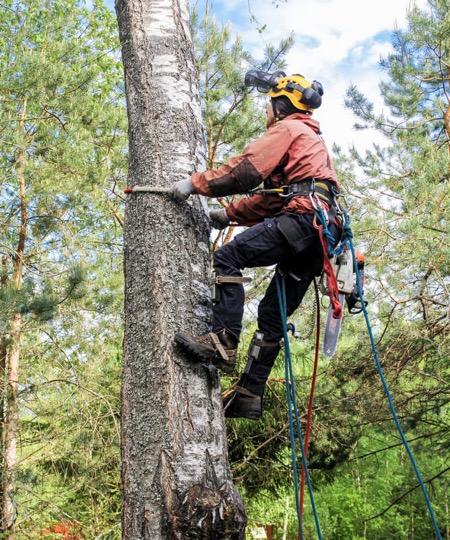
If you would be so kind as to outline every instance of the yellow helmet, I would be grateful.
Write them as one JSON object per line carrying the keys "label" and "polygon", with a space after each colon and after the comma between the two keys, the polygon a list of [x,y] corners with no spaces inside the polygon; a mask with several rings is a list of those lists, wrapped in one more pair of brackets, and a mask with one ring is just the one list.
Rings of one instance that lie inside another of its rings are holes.
{"label": "yellow helmet", "polygon": [[321,106],[323,91],[322,83],[315,81],[311,83],[300,74],[295,74],[288,77],[282,70],[272,74],[260,70],[252,69],[246,73],[245,80],[246,86],[255,87],[260,91],[268,94],[270,97],[275,98],[282,96],[286,96],[295,108],[304,111],[310,111]]}
{"label": "yellow helmet", "polygon": [[277,80],[277,85],[268,92],[269,97],[276,98],[282,96],[286,96],[290,101],[294,107],[300,110],[307,111],[320,107],[322,101],[323,89],[322,85],[318,81],[314,81],[311,83],[300,74],[295,74],[290,76],[286,76]]}

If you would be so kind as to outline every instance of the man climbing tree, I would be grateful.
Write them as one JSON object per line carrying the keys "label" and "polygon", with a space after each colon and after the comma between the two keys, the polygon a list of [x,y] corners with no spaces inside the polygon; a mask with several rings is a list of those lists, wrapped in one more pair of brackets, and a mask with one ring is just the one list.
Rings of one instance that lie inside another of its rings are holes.
{"label": "man climbing tree", "polygon": [[[241,501],[233,487],[227,457],[227,447],[218,384],[201,366],[194,371],[173,348],[173,334],[180,324],[194,331],[204,331],[209,317],[209,289],[206,284],[209,267],[209,229],[205,208],[199,198],[194,198],[191,204],[178,203],[163,195],[149,194],[131,194],[127,201],[125,231],[125,309],[124,368],[122,398],[122,438],[123,538],[155,540],[171,538],[240,539],[244,536],[245,518]],[[189,175],[204,154],[202,125],[196,85],[197,80],[188,21],[187,1],[162,0],[158,2],[139,0],[118,0],[116,4],[125,73],[129,126],[129,184],[166,185]]]}
{"label": "man climbing tree", "polygon": [[[211,197],[218,197],[255,190],[260,183],[264,182],[264,188],[224,209],[210,211],[210,216],[216,229],[226,227],[231,221],[251,227],[214,253],[214,266],[219,294],[213,310],[212,332],[197,337],[183,332],[176,334],[176,340],[195,360],[212,363],[226,372],[232,372],[235,366],[243,313],[244,297],[242,268],[279,264],[279,271],[285,275],[287,291],[287,311],[289,316],[297,308],[314,276],[320,275],[324,262],[323,251],[318,231],[314,225],[314,207],[320,204],[329,212],[330,226],[336,239],[338,223],[335,195],[338,191],[338,182],[327,150],[321,137],[319,123],[311,118],[312,111],[321,105],[323,89],[318,81],[311,83],[300,75],[285,76],[282,71],[272,75],[253,69],[246,76],[246,84],[267,92],[271,99],[267,108],[267,132],[245,149],[244,153],[217,169],[194,174],[191,180],[181,180],[174,185],[173,194],[183,201],[192,193],[198,193]],[[224,400],[225,416],[257,419],[261,416],[264,387],[279,351],[283,333],[277,297],[275,279],[273,279],[259,305],[257,329],[250,345],[247,365],[234,391]]]}

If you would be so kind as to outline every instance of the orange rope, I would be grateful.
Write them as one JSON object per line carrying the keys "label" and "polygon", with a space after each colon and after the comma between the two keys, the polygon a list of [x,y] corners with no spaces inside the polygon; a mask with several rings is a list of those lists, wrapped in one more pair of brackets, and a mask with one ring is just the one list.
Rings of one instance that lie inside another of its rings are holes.
{"label": "orange rope", "polygon": [[[320,312],[319,291],[316,279],[313,279],[314,284],[316,304],[316,328],[315,351],[315,356],[308,403],[307,419],[305,433],[304,449],[306,458],[308,457],[309,449],[310,435],[312,424],[312,415],[313,403],[318,367],[320,343]],[[301,476],[300,505],[302,516],[303,514],[305,483],[305,471],[302,467]]]}

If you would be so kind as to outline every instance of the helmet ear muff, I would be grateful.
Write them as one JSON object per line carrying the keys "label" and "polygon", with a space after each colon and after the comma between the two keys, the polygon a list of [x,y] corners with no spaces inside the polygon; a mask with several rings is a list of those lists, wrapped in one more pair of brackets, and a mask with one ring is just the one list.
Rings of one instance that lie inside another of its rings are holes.
{"label": "helmet ear muff", "polygon": [[316,109],[320,107],[322,102],[323,88],[322,84],[316,80],[311,83],[298,73],[287,77],[284,72],[279,71],[272,74],[258,70],[252,69],[246,73],[245,80],[245,85],[249,87],[255,87],[260,91],[268,94],[271,98],[275,98],[283,96],[287,97],[294,107],[299,110],[308,112],[312,109]]}
{"label": "helmet ear muff", "polygon": [[314,80],[311,86],[314,90],[318,92],[320,96],[323,96],[324,93],[323,86],[319,81]]}
{"label": "helmet ear muff", "polygon": [[323,87],[321,83],[317,81],[313,81],[311,87],[305,88],[302,93],[302,97],[300,101],[305,104],[312,109],[316,109],[320,107],[322,102],[322,96],[324,92]]}

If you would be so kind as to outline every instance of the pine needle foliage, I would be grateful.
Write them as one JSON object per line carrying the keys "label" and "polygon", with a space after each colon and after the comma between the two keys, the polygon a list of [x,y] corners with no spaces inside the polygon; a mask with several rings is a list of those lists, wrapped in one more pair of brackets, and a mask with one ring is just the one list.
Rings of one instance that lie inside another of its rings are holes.
{"label": "pine needle foliage", "polygon": [[[15,312],[22,316],[18,406],[20,415],[15,498],[17,538],[37,538],[64,526],[83,538],[93,538],[110,531],[108,538],[119,536],[119,468],[118,403],[120,364],[122,283],[121,270],[121,200],[115,187],[124,183],[126,164],[126,119],[116,23],[113,14],[98,0],[88,4],[80,0],[4,0],[0,10],[0,99],[2,111],[0,118],[0,255],[2,260],[0,287],[0,331],[3,350],[8,349],[10,324]],[[22,286],[14,280],[16,253],[22,237]],[[22,181],[24,194],[18,189]]]}

